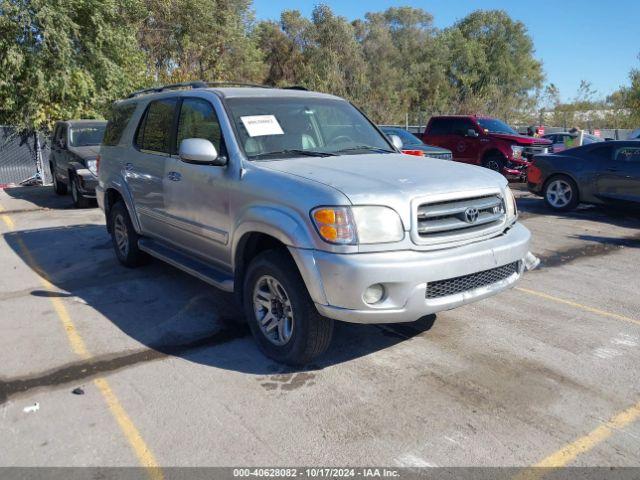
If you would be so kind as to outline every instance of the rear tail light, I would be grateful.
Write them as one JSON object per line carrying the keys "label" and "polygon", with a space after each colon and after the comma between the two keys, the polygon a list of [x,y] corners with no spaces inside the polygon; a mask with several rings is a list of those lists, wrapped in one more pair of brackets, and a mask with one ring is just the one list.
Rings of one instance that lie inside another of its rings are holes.
{"label": "rear tail light", "polygon": [[536,166],[535,165],[535,160],[528,166],[527,171],[527,181],[534,184],[538,184],[541,182],[542,176],[542,171]]}
{"label": "rear tail light", "polygon": [[405,149],[407,150],[402,150],[403,155],[404,154],[416,156],[425,156],[424,152],[421,150],[417,150]]}

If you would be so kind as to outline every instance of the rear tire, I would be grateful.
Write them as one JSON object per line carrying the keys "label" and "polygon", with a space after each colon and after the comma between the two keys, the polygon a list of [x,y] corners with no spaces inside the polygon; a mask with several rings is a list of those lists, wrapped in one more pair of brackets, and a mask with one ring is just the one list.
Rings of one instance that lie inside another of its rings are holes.
{"label": "rear tire", "polygon": [[117,201],[110,210],[111,233],[112,241],[116,255],[121,264],[130,268],[137,267],[147,262],[148,256],[138,248],[138,240],[140,237],[133,227],[128,211],[125,205],[122,201]]}
{"label": "rear tire", "polygon": [[85,197],[80,193],[79,188],[77,177],[75,175],[73,176],[70,175],[71,191],[73,202],[75,208],[86,208],[90,206],[91,200]]}
{"label": "rear tire", "polygon": [[506,165],[506,162],[503,156],[497,153],[493,153],[484,158],[482,164],[484,167],[502,174],[504,169]]}
{"label": "rear tire", "polygon": [[579,203],[579,191],[576,183],[569,177],[565,175],[555,175],[546,181],[543,191],[544,200],[547,206],[556,211],[569,211],[575,209]]}
{"label": "rear tire", "polygon": [[67,186],[66,184],[59,181],[56,174],[55,169],[52,163],[50,163],[50,170],[52,175],[54,191],[56,194],[62,196],[67,194]]}
{"label": "rear tire", "polygon": [[262,352],[272,360],[291,365],[304,365],[325,352],[331,341],[334,321],[319,314],[310,296],[294,261],[284,250],[270,250],[260,254],[253,259],[248,267],[243,287],[243,301],[245,313],[252,333]]}

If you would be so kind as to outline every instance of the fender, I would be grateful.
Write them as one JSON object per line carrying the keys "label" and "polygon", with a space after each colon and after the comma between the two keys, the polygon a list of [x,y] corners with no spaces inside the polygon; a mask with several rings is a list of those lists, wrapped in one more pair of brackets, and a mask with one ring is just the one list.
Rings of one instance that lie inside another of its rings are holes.
{"label": "fender", "polygon": [[244,211],[234,229],[232,241],[232,266],[235,272],[236,266],[236,255],[241,242],[245,235],[251,233],[262,233],[277,239],[287,247],[296,264],[311,297],[315,303],[327,304],[327,300],[322,281],[318,270],[315,265],[314,252],[315,245],[311,236],[314,232],[310,232],[304,218],[301,218],[299,213],[287,208],[266,205],[264,206],[253,206]]}
{"label": "fender", "polygon": [[[103,187],[106,196],[109,190],[112,189],[118,192],[123,199],[134,228],[138,234],[141,234],[141,228],[131,193],[126,183],[119,176]],[[105,206],[105,215],[107,219],[107,225],[109,222],[109,212]]]}

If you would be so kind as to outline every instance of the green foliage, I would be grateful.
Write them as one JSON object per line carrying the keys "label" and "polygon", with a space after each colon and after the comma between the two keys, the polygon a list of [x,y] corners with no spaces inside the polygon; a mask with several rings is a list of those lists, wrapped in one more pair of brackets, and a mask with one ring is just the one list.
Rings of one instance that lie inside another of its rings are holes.
{"label": "green foliage", "polygon": [[540,95],[543,77],[541,63],[535,59],[532,42],[523,24],[501,11],[476,11],[445,30],[435,29],[432,16],[420,8],[394,7],[351,22],[333,13],[327,5],[317,5],[308,19],[296,10],[283,12],[279,21],[254,22],[250,0],[0,0],[0,122],[28,128],[46,128],[60,118],[103,116],[111,102],[139,87],[197,79],[260,82],[275,85],[297,85],[346,97],[365,110],[377,123],[403,123],[406,112],[445,113],[482,112],[508,118],[531,107]]}
{"label": "green foliage", "polygon": [[112,101],[144,83],[144,58],[136,45],[135,30],[130,27],[143,12],[135,2],[110,0],[0,0],[0,124],[16,125],[21,129],[47,129],[59,118],[98,117]]}

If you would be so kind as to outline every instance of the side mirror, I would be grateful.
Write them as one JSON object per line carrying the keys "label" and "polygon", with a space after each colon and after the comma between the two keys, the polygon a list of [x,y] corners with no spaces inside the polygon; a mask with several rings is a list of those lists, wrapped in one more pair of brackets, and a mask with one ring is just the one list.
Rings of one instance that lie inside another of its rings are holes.
{"label": "side mirror", "polygon": [[218,166],[222,166],[226,165],[227,161],[226,157],[219,156],[215,147],[209,140],[201,138],[190,138],[182,141],[179,148],[179,156],[181,160],[187,163],[213,165]]}
{"label": "side mirror", "polygon": [[399,150],[402,150],[403,144],[403,143],[400,137],[396,135],[392,134],[388,136],[394,146],[395,147]]}
{"label": "side mirror", "polygon": [[474,129],[468,129],[467,132],[466,136],[475,138],[479,136],[478,132]]}

